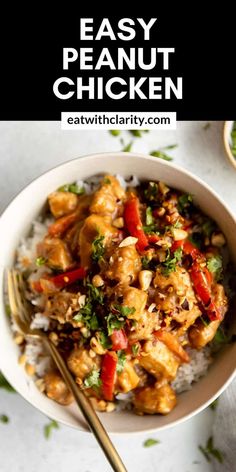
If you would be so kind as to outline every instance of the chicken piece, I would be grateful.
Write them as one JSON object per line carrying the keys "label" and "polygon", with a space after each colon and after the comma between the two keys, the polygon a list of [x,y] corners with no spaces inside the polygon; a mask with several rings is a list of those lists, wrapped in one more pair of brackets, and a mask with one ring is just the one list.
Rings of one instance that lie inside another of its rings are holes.
{"label": "chicken piece", "polygon": [[141,317],[137,320],[129,335],[129,339],[133,341],[142,340],[146,340],[151,339],[153,331],[156,331],[159,327],[159,318],[157,312],[153,312],[151,313],[146,310],[144,310]]}
{"label": "chicken piece", "polygon": [[162,274],[160,269],[157,269],[154,281],[154,286],[156,289],[155,301],[158,308],[166,313],[171,313],[171,317],[183,325],[183,332],[187,330],[190,325],[194,322],[196,318],[200,316],[201,312],[197,305],[197,301],[191,282],[189,274],[184,268],[176,267],[176,271],[171,272],[167,277]]}
{"label": "chicken piece", "polygon": [[110,279],[115,280],[119,282],[124,285],[128,285],[136,281],[139,273],[141,269],[141,260],[139,255],[134,245],[123,247],[118,247],[116,251],[114,252],[110,258],[108,270],[107,268],[106,273],[106,277]]}
{"label": "chicken piece", "polygon": [[175,392],[168,383],[158,387],[158,385],[153,387],[145,387],[140,389],[134,394],[134,398],[133,403],[137,412],[139,413],[154,414],[167,414],[175,407],[177,402]]}
{"label": "chicken piece", "polygon": [[64,216],[74,211],[77,206],[78,202],[78,198],[76,194],[69,192],[58,191],[51,193],[48,197],[48,199],[50,210],[54,217],[57,218]]}
{"label": "chicken piece", "polygon": [[53,400],[62,405],[68,405],[73,402],[73,396],[62,378],[59,373],[55,372],[52,372],[48,373],[44,376],[45,388],[46,393],[49,398]]}
{"label": "chicken piece", "polygon": [[132,287],[127,287],[123,292],[123,301],[121,305],[126,307],[133,308],[135,309],[134,313],[130,313],[128,316],[129,319],[133,319],[137,320],[141,318],[142,318],[143,312],[144,312],[147,301],[147,296],[148,296],[147,292],[145,292],[139,289]]}
{"label": "chicken piece", "polygon": [[61,270],[65,271],[71,267],[73,262],[69,251],[67,246],[65,242],[58,238],[51,238],[46,236],[43,241],[43,242],[38,244],[37,251],[38,255],[44,257],[46,260],[46,265],[52,268]]}
{"label": "chicken piece", "polygon": [[108,246],[112,239],[117,236],[117,229],[111,226],[111,218],[108,216],[103,217],[98,215],[92,214],[86,218],[80,232],[79,237],[79,254],[82,267],[90,267],[91,263],[92,245],[95,239],[102,236],[105,237],[101,244],[105,247]]}
{"label": "chicken piece", "polygon": [[139,377],[135,371],[133,365],[133,363],[129,361],[126,361],[122,372],[119,374],[117,376],[116,388],[119,392],[126,393],[136,388],[139,383],[140,378]]}
{"label": "chicken piece", "polygon": [[74,224],[71,228],[69,228],[64,236],[64,240],[68,245],[68,246],[70,249],[72,254],[73,254],[76,256],[78,253],[78,247],[79,237],[80,231],[83,225],[83,221],[79,221],[79,222]]}
{"label": "chicken piece", "polygon": [[165,344],[158,340],[154,340],[152,344],[151,341],[147,341],[143,346],[143,350],[139,359],[139,364],[151,374],[155,377],[159,379],[164,377],[168,380],[172,380],[175,378],[179,364],[179,362],[173,353],[169,350]]}
{"label": "chicken piece", "polygon": [[207,345],[211,341],[212,341],[220,324],[221,324],[223,318],[227,310],[227,298],[225,295],[224,287],[220,284],[216,284],[213,289],[212,294],[215,304],[221,313],[222,319],[218,320],[211,321],[208,325],[204,325],[201,321],[197,322],[195,326],[191,327],[188,334],[191,345],[196,349],[200,349]]}
{"label": "chicken piece", "polygon": [[76,209],[72,212],[67,215],[63,216],[59,218],[53,223],[49,226],[48,231],[49,235],[53,237],[62,237],[66,231],[70,229],[72,225],[78,222],[79,223],[88,215],[88,211],[91,200],[91,195],[83,195],[78,198],[78,203]]}
{"label": "chicken piece", "polygon": [[73,350],[70,354],[67,360],[67,364],[69,369],[76,377],[82,381],[88,376],[93,369],[97,370],[100,368],[101,360],[100,356],[97,355],[90,358],[89,351],[84,348],[79,348]]}
{"label": "chicken piece", "polygon": [[196,349],[201,349],[213,339],[219,326],[221,322],[220,320],[213,320],[215,321],[211,321],[208,325],[205,325],[201,322],[190,328],[188,335],[189,335],[189,340],[192,347]]}
{"label": "chicken piece", "polygon": [[90,208],[91,213],[106,215],[110,215],[114,213],[117,208],[117,200],[121,200],[125,198],[125,191],[120,185],[117,179],[113,176],[107,174],[102,181],[99,189],[94,193]]}

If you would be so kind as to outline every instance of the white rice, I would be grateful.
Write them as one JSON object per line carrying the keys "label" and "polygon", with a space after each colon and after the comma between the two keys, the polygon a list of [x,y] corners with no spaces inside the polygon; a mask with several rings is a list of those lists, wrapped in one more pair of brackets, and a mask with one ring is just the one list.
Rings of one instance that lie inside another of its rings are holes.
{"label": "white rice", "polygon": [[[210,347],[206,347],[200,351],[193,349],[187,349],[191,360],[188,364],[181,364],[176,377],[172,384],[172,386],[178,394],[191,388],[192,383],[198,381],[200,377],[206,375],[209,366],[212,361]],[[16,266],[21,269],[25,267],[24,262],[26,258],[29,262],[29,267],[33,271],[29,278],[36,281],[40,276],[40,272],[45,272],[45,267],[37,267],[35,264],[37,244],[43,239],[47,232],[48,226],[52,223],[52,219],[48,218],[43,221],[41,215],[37,220],[33,222],[31,235],[27,238],[22,238],[17,251],[17,259]],[[51,358],[45,352],[44,347],[40,341],[33,341],[29,339],[26,344],[25,352],[28,363],[35,365],[37,377],[41,377],[52,367]],[[50,325],[50,320],[39,311],[35,315],[31,325],[31,329],[40,329],[47,331]],[[84,182],[80,180],[76,182],[79,187],[84,187],[86,193],[89,194],[95,191],[98,187],[101,177],[96,176]],[[140,183],[136,176],[132,176],[127,182],[121,175],[116,175],[116,177],[124,189],[128,187],[136,187]],[[43,304],[43,297],[41,295],[32,300],[32,303],[40,308]],[[121,394],[120,401],[127,408],[127,395],[123,399]],[[17,327],[12,325],[13,331],[17,332]]]}

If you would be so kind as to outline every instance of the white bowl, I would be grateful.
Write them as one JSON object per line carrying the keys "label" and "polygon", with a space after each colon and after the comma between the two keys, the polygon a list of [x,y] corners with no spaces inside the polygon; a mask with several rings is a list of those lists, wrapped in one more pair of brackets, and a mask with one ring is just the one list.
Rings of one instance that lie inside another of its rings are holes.
{"label": "white bowl", "polygon": [[[162,180],[171,186],[192,194],[203,211],[214,219],[223,230],[226,236],[232,259],[236,262],[236,222],[233,216],[219,197],[203,182],[188,172],[164,161],[141,154],[125,153],[105,153],[79,158],[61,165],[49,171],[35,180],[22,191],[12,202],[3,214],[0,221],[0,282],[2,288],[4,268],[9,267],[13,264],[15,251],[21,237],[27,235],[32,222],[40,212],[49,193],[65,183],[80,179],[85,179],[95,174],[107,172],[127,176],[134,174],[140,179],[155,180]],[[206,376],[193,385],[192,389],[178,396],[178,403],[175,409],[167,416],[138,416],[131,412],[125,411],[98,414],[108,432],[117,433],[128,433],[154,431],[172,426],[191,417],[203,409],[221,393],[232,380],[235,374],[236,364],[236,344],[232,344],[222,351],[211,366]],[[33,405],[48,416],[58,421],[85,431],[87,427],[75,404],[68,407],[61,406],[40,393],[18,362],[18,347],[14,344],[9,324],[4,308],[3,290],[1,290],[0,301],[0,368],[8,380],[19,393]]]}

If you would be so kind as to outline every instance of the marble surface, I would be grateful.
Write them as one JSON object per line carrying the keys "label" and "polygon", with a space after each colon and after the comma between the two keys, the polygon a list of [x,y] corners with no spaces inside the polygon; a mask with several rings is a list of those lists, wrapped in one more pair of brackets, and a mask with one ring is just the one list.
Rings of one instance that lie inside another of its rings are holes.
{"label": "marble surface", "polygon": [[[59,472],[67,470],[71,472],[107,472],[111,470],[92,436],[63,426],[53,432],[51,438],[46,440],[43,433],[44,425],[50,421],[17,394],[4,393],[3,389],[0,393],[0,414],[7,414],[11,421],[7,424],[0,423],[0,471],[5,472],[48,472],[55,469]],[[119,139],[112,136],[106,131],[61,131],[59,122],[0,122],[0,185],[1,191],[0,212],[23,187],[40,174],[58,164],[81,155],[103,151],[121,150],[122,146]],[[213,467],[207,462],[198,449],[199,444],[204,445],[210,435],[214,413],[209,408],[187,422],[163,432],[125,437],[114,437],[114,442],[126,465],[129,472],[211,472]],[[229,206],[236,212],[236,201],[233,197],[235,189],[235,171],[225,160],[222,141],[222,122],[212,122],[206,130],[203,122],[179,122],[176,131],[155,131],[145,134],[142,139],[136,138],[133,147],[133,151],[148,152],[163,146],[177,143],[178,147],[169,152],[174,158],[174,162],[190,170],[207,182],[221,195]],[[143,442],[150,437],[158,439],[161,443],[149,448],[143,448]],[[130,141],[129,132],[122,132],[126,143]]]}

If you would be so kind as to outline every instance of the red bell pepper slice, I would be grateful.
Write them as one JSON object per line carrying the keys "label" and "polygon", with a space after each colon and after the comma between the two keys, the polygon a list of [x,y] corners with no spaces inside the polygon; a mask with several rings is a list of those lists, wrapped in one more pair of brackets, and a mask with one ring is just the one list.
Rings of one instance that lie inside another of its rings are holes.
{"label": "red bell pepper slice", "polygon": [[[87,270],[82,267],[79,268],[72,271],[66,272],[63,273],[53,277],[47,276],[41,278],[42,282],[44,280],[50,282],[58,289],[64,288],[64,287],[84,278],[86,275],[86,271]],[[41,280],[37,280],[37,281],[32,282],[32,287],[34,291],[39,292],[39,293],[44,291],[44,290],[40,281]]]}
{"label": "red bell pepper slice", "polygon": [[147,237],[149,244],[154,244],[159,241],[160,237],[156,234],[148,234]]}
{"label": "red bell pepper slice", "polygon": [[139,251],[142,252],[148,247],[148,239],[143,229],[142,223],[139,211],[139,199],[135,196],[131,196],[128,200],[125,205],[124,212],[124,218],[126,227],[131,236],[136,237],[138,240],[136,246]]}
{"label": "red bell pepper slice", "polygon": [[58,287],[62,288],[79,280],[83,279],[86,275],[86,271],[87,270],[82,267],[79,268],[72,271],[66,272],[53,277],[50,277],[50,280]]}
{"label": "red bell pepper slice", "polygon": [[174,241],[174,243],[172,245],[171,249],[173,252],[179,248],[182,248],[185,255],[190,255],[194,261],[197,257],[204,257],[203,255],[198,248],[191,243],[188,239],[184,240]]}
{"label": "red bell pepper slice", "polygon": [[196,292],[204,306],[206,313],[211,320],[221,319],[221,315],[219,310],[212,299],[211,290],[212,276],[209,271],[206,267],[201,268],[199,264],[195,261],[192,266],[190,270],[190,276],[194,286]]}
{"label": "red bell pepper slice", "polygon": [[114,330],[111,336],[112,346],[112,350],[115,351],[126,349],[128,345],[128,339],[123,329],[118,329],[120,330]]}
{"label": "red bell pepper slice", "polygon": [[101,388],[104,399],[108,401],[112,401],[113,400],[114,388],[116,377],[116,373],[117,361],[118,361],[116,353],[108,351],[103,357],[102,362],[100,378],[101,378],[102,384]]}

